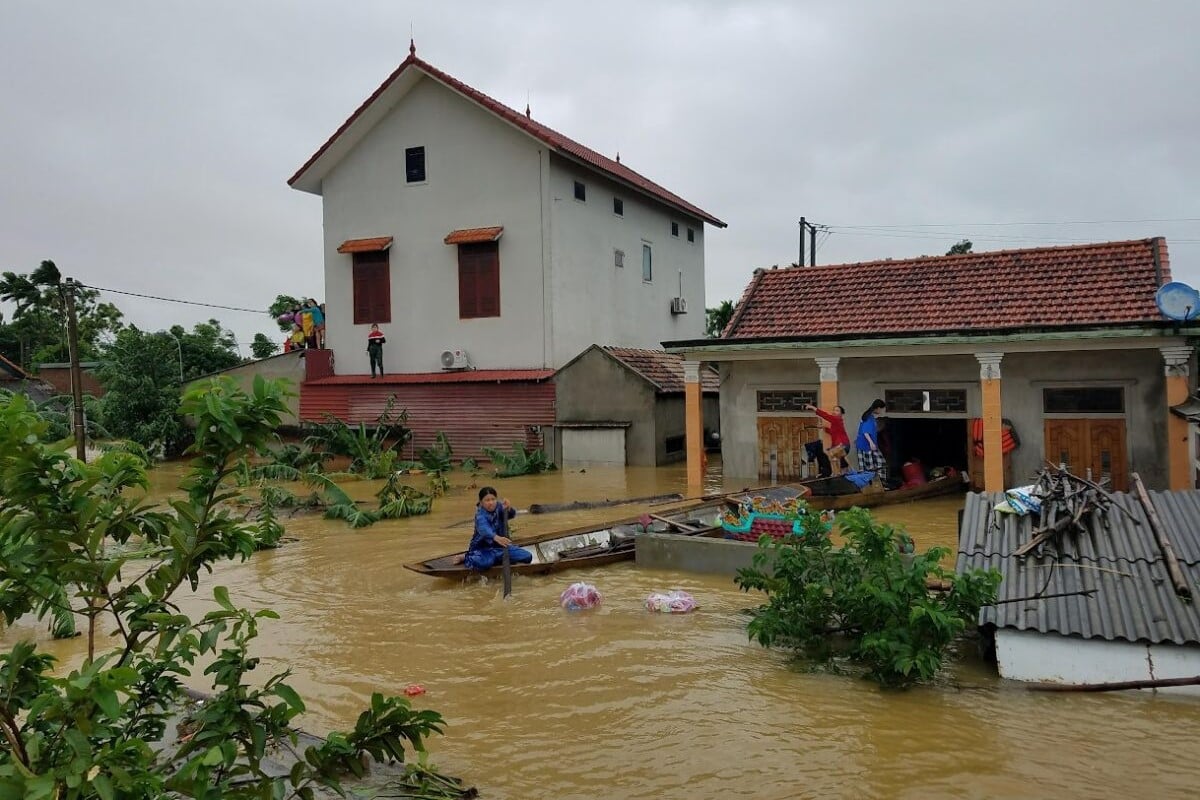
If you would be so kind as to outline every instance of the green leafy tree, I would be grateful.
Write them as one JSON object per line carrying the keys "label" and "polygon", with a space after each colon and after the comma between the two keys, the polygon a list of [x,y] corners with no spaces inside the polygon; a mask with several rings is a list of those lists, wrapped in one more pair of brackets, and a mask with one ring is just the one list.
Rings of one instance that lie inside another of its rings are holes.
{"label": "green leafy tree", "polygon": [[972,252],[973,243],[970,240],[964,239],[951,246],[945,255],[952,255],[967,254]]}
{"label": "green leafy tree", "polygon": [[[46,260],[30,274],[19,274],[9,271],[0,275],[0,301],[12,304],[11,320],[5,323],[0,317],[0,354],[29,370],[41,363],[66,361],[69,357],[67,345],[65,304],[63,293],[67,288],[54,262]],[[105,342],[123,328],[122,314],[116,306],[99,301],[99,292],[76,285],[74,289],[79,342],[80,360],[93,360],[98,357]]]}
{"label": "green leafy tree", "polygon": [[179,341],[179,350],[182,360],[185,382],[235,366],[242,362],[233,333],[223,328],[218,320],[212,318],[206,322],[194,324],[192,331],[187,331],[180,325],[170,327],[169,333]]}
{"label": "green leafy tree", "polygon": [[717,307],[706,309],[706,331],[705,335],[709,338],[718,338],[733,316],[736,306],[732,300],[724,300]]}
{"label": "green leafy tree", "polygon": [[264,334],[260,332],[255,334],[250,346],[251,351],[255,359],[262,359],[270,357],[277,352],[279,346]]}
{"label": "green leafy tree", "polygon": [[101,404],[103,426],[114,436],[132,440],[153,453],[168,456],[178,455],[190,443],[191,433],[178,413],[181,399],[179,344],[167,333],[149,333],[132,326],[121,332],[108,348],[96,374],[105,391]]}
{"label": "green leafy tree", "polygon": [[[374,694],[351,732],[335,733],[300,753],[285,777],[267,768],[267,758],[275,752],[296,752],[297,739],[291,725],[306,704],[287,681],[287,671],[262,679],[252,676],[260,661],[250,651],[261,623],[278,617],[270,610],[253,611],[237,606],[224,587],[213,587],[214,609],[195,620],[180,611],[173,598],[183,588],[195,591],[216,562],[252,556],[257,530],[224,508],[227,480],[241,459],[266,447],[285,410],[281,386],[258,379],[248,394],[227,378],[187,393],[181,409],[199,424],[189,472],[168,509],[152,507],[143,500],[147,479],[145,462],[128,452],[107,452],[89,465],[41,443],[45,424],[23,397],[0,402],[0,613],[8,624],[50,602],[59,612],[74,616],[87,631],[87,654],[81,666],[66,671],[32,642],[19,641],[0,656],[0,796],[38,798],[313,798],[315,788],[328,787],[341,794],[344,775],[362,776],[367,759],[404,761],[411,751],[421,755],[394,796],[447,798],[466,795],[459,784],[424,768],[425,739],[442,731],[438,713],[413,709],[407,699]],[[171,719],[189,707],[183,682],[201,663],[212,698],[187,712],[188,735],[174,735]]]}
{"label": "green leafy tree", "polygon": [[[739,570],[735,580],[742,589],[764,591],[768,602],[756,609],[747,629],[751,638],[764,646],[782,645],[816,660],[830,660],[839,643],[846,655],[867,667],[869,676],[886,686],[902,686],[934,677],[954,639],[976,621],[980,607],[995,601],[1000,578],[998,572],[973,570],[957,575],[939,566],[950,550],[936,546],[921,554],[911,553],[911,539],[901,530],[875,521],[865,509],[852,509],[836,517],[845,545],[835,548],[827,525],[814,513],[801,513],[803,533],[775,541],[763,536],[751,567]],[[932,594],[927,586],[931,577],[950,587],[948,592]]]}

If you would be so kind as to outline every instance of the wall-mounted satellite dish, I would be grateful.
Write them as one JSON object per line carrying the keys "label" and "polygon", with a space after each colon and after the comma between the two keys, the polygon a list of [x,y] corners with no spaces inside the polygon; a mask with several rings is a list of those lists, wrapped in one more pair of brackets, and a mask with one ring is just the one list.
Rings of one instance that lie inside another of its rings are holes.
{"label": "wall-mounted satellite dish", "polygon": [[1178,321],[1188,321],[1200,317],[1200,292],[1189,285],[1181,282],[1170,282],[1161,286],[1156,294],[1156,304],[1161,313],[1167,318]]}

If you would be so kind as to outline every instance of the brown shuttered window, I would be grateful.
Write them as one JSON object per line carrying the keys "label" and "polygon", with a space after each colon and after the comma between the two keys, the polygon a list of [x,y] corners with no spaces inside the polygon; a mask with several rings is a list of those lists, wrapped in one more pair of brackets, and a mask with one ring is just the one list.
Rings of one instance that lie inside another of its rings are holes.
{"label": "brown shuttered window", "polygon": [[390,270],[388,250],[353,253],[353,306],[354,324],[391,323]]}
{"label": "brown shuttered window", "polygon": [[460,318],[500,317],[500,295],[498,242],[459,244],[459,290]]}

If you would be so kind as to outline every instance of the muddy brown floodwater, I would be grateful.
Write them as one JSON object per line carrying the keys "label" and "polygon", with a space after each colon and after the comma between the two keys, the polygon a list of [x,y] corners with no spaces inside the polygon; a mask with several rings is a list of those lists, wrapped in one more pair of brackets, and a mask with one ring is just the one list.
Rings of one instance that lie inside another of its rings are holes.
{"label": "muddy brown floodwater", "polygon": [[[475,492],[456,471],[453,491],[426,517],[380,523],[359,532],[313,516],[286,521],[293,542],[241,564],[222,564],[183,605],[190,613],[207,607],[213,586],[223,583],[243,606],[275,608],[283,619],[262,626],[260,675],[290,667],[309,708],[302,724],[313,732],[351,725],[373,690],[399,694],[408,683],[422,683],[429,692],[416,700],[446,716],[446,735],[432,742],[433,759],[442,770],[478,786],[485,797],[512,800],[610,798],[863,798],[1196,798],[1200,701],[1138,692],[1103,695],[1035,694],[1000,679],[968,651],[932,686],[891,693],[855,677],[806,672],[780,652],[765,650],[747,641],[743,609],[757,602],[724,578],[641,570],[627,564],[544,577],[515,577],[513,597],[502,600],[499,582],[458,584],[428,579],[402,569],[401,564],[465,547],[472,528],[462,523],[472,515]],[[684,491],[683,466],[668,469],[602,468],[492,481],[516,506]],[[958,498],[880,509],[877,517],[906,525],[920,546],[955,545]],[[626,510],[604,509],[516,518],[518,537],[614,516]],[[687,616],[655,615],[642,610],[649,592],[680,587],[696,596],[700,609]],[[557,607],[558,594],[574,580],[589,580],[605,594],[602,608],[570,614]],[[69,663],[78,660],[82,641],[52,642],[38,625],[24,622],[3,633],[4,641],[33,636]],[[182,470],[171,465],[154,471],[156,497],[172,489]],[[346,484],[353,495],[368,498],[378,483]],[[739,489],[710,476],[708,489]]]}

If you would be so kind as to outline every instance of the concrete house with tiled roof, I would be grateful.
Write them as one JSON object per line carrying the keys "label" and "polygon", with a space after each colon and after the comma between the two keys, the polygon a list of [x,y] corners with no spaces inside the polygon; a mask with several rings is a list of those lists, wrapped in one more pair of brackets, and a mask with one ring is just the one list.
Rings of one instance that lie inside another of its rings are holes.
{"label": "concrete house with tiled roof", "polygon": [[[757,270],[720,339],[666,342],[668,350],[682,354],[686,364],[718,363],[722,374],[721,421],[724,470],[730,476],[764,477],[773,461],[780,477],[795,469],[793,456],[814,424],[803,405],[844,406],[852,439],[862,411],[877,397],[889,403],[885,426],[893,475],[906,460],[969,470],[976,485],[991,491],[1026,482],[1045,460],[1067,463],[1076,473],[1107,477],[1116,489],[1124,489],[1133,470],[1152,488],[1191,489],[1186,421],[1168,410],[1188,398],[1194,359],[1192,342],[1200,327],[1165,320],[1156,307],[1156,291],[1170,279],[1167,242],[1153,239],[812,267]],[[689,434],[701,435],[698,402],[689,407]],[[689,449],[689,475],[698,469],[699,456]]]}
{"label": "concrete house with tiled roof", "polygon": [[[290,186],[322,197],[328,352],[308,353],[308,377],[301,391],[301,418],[315,419],[328,412],[351,421],[373,419],[390,392],[409,410],[418,448],[438,430],[456,424],[461,442],[506,447],[523,431],[532,445],[554,420],[551,374],[594,342],[631,347],[657,347],[662,340],[700,337],[704,329],[704,225],[725,226],[719,219],[613,158],[603,155],[480,92],[422,60],[412,46],[408,57],[294,174]],[[386,338],[383,379],[371,379],[365,341],[371,323],[378,323]]]}
{"label": "concrete house with tiled roof", "polygon": [[[558,434],[552,456],[558,464],[599,463],[657,466],[682,460],[685,456],[685,383],[682,357],[660,350],[593,345],[559,369],[554,378]],[[713,447],[719,442],[719,377],[714,369],[700,370],[706,446]]]}

